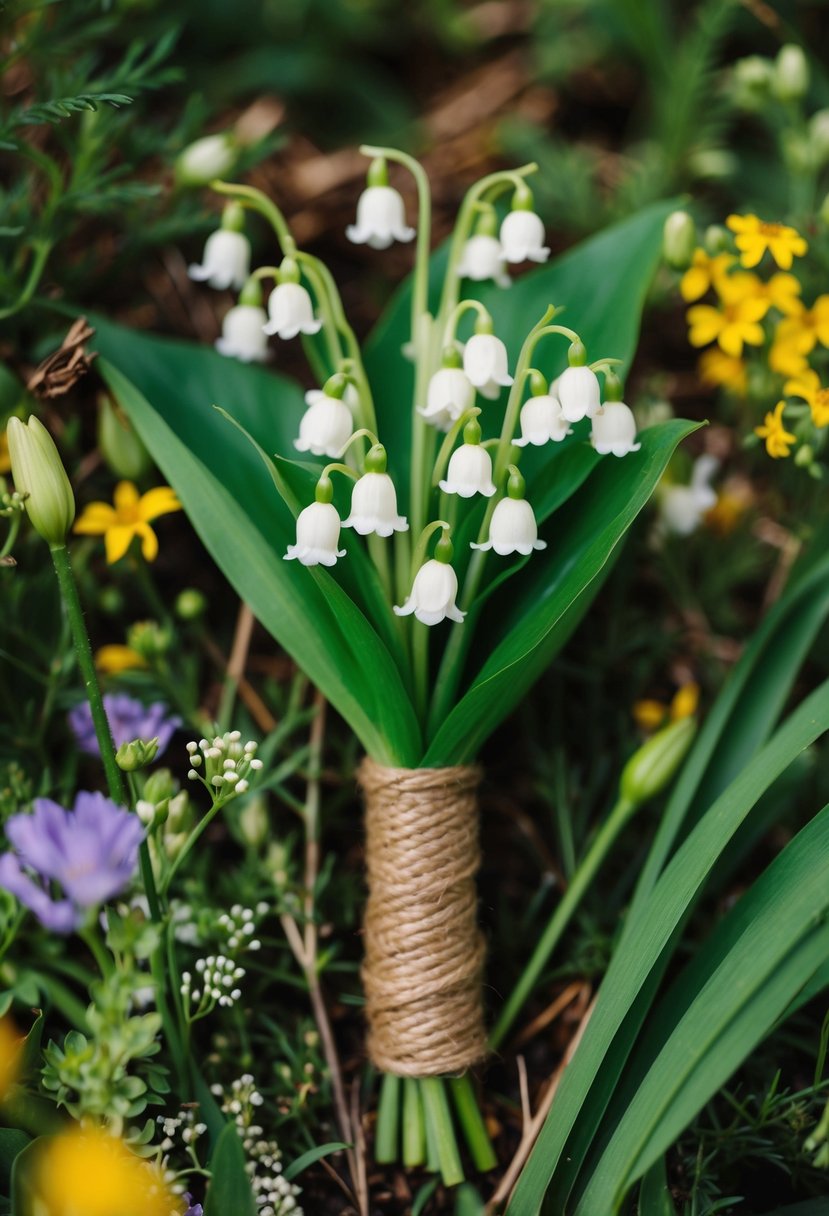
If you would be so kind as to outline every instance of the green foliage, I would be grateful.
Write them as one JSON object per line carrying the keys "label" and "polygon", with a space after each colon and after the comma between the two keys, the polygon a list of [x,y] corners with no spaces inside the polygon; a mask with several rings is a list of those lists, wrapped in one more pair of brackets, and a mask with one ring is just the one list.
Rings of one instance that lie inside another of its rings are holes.
{"label": "green foliage", "polygon": [[245,1166],[245,1155],[235,1125],[228,1124],[220,1135],[210,1159],[211,1179],[205,1204],[205,1216],[219,1216],[232,1212],[236,1216],[256,1216],[257,1207]]}

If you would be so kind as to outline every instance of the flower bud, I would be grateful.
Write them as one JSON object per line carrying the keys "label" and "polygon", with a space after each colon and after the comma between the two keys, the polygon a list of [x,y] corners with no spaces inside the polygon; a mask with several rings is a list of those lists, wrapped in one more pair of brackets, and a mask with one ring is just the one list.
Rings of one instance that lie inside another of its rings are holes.
{"label": "flower bud", "polygon": [[823,165],[829,158],[829,109],[821,109],[814,113],[809,121],[809,137],[814,158],[818,165]]}
{"label": "flower bud", "polygon": [[668,265],[677,270],[685,270],[690,266],[697,243],[696,226],[692,217],[687,211],[679,210],[671,213],[666,220],[663,231],[663,255]]}
{"label": "flower bud", "polygon": [[174,173],[176,184],[185,187],[200,187],[217,178],[222,178],[231,172],[237,159],[237,146],[233,135],[230,131],[202,137],[189,145],[179,154],[174,164]]}
{"label": "flower bud", "polygon": [[24,503],[33,528],[54,548],[64,547],[75,516],[75,503],[70,483],[53,440],[45,427],[36,417],[31,416],[27,424],[15,417],[9,419],[7,433],[12,471],[16,489],[19,493],[28,495]]}
{"label": "flower bud", "polygon": [[148,777],[144,785],[143,793],[144,799],[154,804],[168,800],[175,794],[175,784],[170,768],[159,768]]}
{"label": "flower bud", "polygon": [[127,632],[127,645],[144,659],[148,661],[162,656],[169,651],[173,640],[169,630],[165,629],[153,620],[134,622]]}
{"label": "flower bud", "polygon": [[774,94],[780,101],[794,101],[805,97],[809,87],[809,69],[806,57],[802,49],[794,44],[785,44],[780,50],[774,62],[771,78],[771,87]]}
{"label": "flower bud", "polygon": [[258,848],[267,838],[269,827],[268,817],[263,798],[258,797],[252,797],[243,808],[238,817],[239,828],[244,841],[248,845],[253,848]]}
{"label": "flower bud", "polygon": [[766,103],[775,65],[769,60],[760,56],[751,56],[738,60],[733,67],[732,83],[734,102],[747,111],[761,110]]}
{"label": "flower bud", "polygon": [[207,600],[204,594],[196,588],[186,588],[177,595],[174,605],[175,614],[182,620],[187,621],[197,620],[204,615],[207,607]]}
{"label": "flower bud", "polygon": [[158,751],[158,737],[148,741],[138,739],[123,743],[116,751],[116,761],[121,769],[126,772],[136,771],[150,763],[155,759]]}
{"label": "flower bud", "polygon": [[124,415],[114,407],[108,397],[102,394],[98,397],[98,446],[108,466],[119,478],[134,481],[140,480],[151,468],[152,462],[149,454],[136,432]]}
{"label": "flower bud", "polygon": [[696,730],[696,720],[688,717],[672,723],[655,734],[642,745],[627,762],[621,776],[620,789],[622,797],[635,806],[652,799],[662,791],[674,776],[688,751]]}

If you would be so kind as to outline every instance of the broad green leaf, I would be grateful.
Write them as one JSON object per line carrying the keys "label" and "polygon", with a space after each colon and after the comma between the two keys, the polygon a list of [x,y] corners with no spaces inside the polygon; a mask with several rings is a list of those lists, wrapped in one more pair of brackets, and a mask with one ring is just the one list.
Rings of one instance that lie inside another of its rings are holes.
{"label": "broad green leaf", "polygon": [[[520,607],[505,620],[502,637],[464,695],[449,714],[430,743],[424,764],[433,765],[462,762],[474,756],[485,738],[520,699],[556,653],[562,640],[558,627],[575,601],[580,599],[585,609],[590,600],[583,594],[609,560],[633,520],[646,503],[678,443],[694,428],[693,424],[674,422],[643,432],[641,452],[621,460],[607,456],[591,476],[541,531],[550,548],[525,570],[525,583],[520,590]],[[501,590],[505,600],[499,611],[509,614],[508,601],[517,597],[512,581]],[[491,599],[486,612],[498,613],[499,598]]]}
{"label": "broad green leaf", "polygon": [[751,639],[704,724],[673,791],[642,872],[628,915],[626,933],[630,930],[671,851],[691,807],[706,808],[755,753],[768,736],[785,703],[798,672],[816,636],[829,614],[829,559],[824,558],[809,566],[806,573],[784,592]]}
{"label": "broad green leaf", "polygon": [[663,1156],[653,1164],[643,1177],[638,1197],[637,1216],[676,1216],[676,1212],[668,1185],[666,1163]]}
{"label": "broad green leaf", "polygon": [[11,1188],[11,1176],[14,1162],[16,1158],[31,1142],[31,1138],[27,1133],[15,1128],[2,1127],[0,1131],[0,1191],[7,1194]]}
{"label": "broad green leaf", "polygon": [[258,1209],[245,1166],[245,1153],[235,1125],[228,1123],[220,1136],[211,1155],[209,1164],[212,1175],[204,1206],[205,1216],[256,1216]]}
{"label": "broad green leaf", "polygon": [[[694,905],[717,858],[762,794],[797,756],[829,727],[829,683],[825,683],[805,700],[704,815],[657,882],[634,929],[623,939],[614,955],[580,1045],[565,1072],[553,1106],[518,1183],[508,1210],[508,1216],[535,1216],[594,1083],[599,1085],[598,1112],[607,1104],[618,1074],[613,1068],[607,1077],[602,1068],[616,1037],[632,1010],[636,1026],[653,994],[647,987],[652,973],[665,965],[664,956],[674,948],[678,931]],[[636,1006],[641,993],[645,993],[645,1005]]]}
{"label": "broad green leaf", "polygon": [[318,1161],[336,1152],[348,1149],[350,1146],[342,1142],[331,1142],[312,1148],[289,1164],[283,1172],[286,1180],[291,1181],[302,1173],[307,1168]]}
{"label": "broad green leaf", "polygon": [[31,1142],[18,1153],[13,1161],[11,1173],[11,1208],[12,1216],[38,1216],[38,1209],[42,1209],[42,1204],[37,1199],[34,1188],[34,1176],[40,1152],[45,1142],[42,1138]]}
{"label": "broad green leaf", "polygon": [[768,1032],[829,954],[829,891],[825,879],[829,856],[829,808],[825,808],[781,853],[716,929],[712,939],[700,948],[685,977],[668,993],[641,1044],[652,1061],[644,1070],[634,1062],[627,1084],[631,1098],[615,1112],[615,1131],[585,1189],[577,1213],[584,1216],[615,1210],[628,1187],[667,1149],[709,1099]]}
{"label": "broad green leaf", "polygon": [[[175,487],[194,526],[225,575],[256,616],[293,657],[351,725],[369,753],[381,762],[414,765],[419,759],[419,729],[399,671],[376,632],[330,576],[315,578],[297,562],[285,562],[282,556],[294,533],[293,518],[274,490],[269,472],[248,440],[205,403],[205,420],[188,397],[174,401],[158,392],[153,405],[111,362],[101,359],[99,369],[166,476]],[[187,366],[195,377],[203,360],[218,358],[213,352],[187,347],[175,353],[172,367]],[[164,363],[167,344],[157,339],[146,339],[145,359],[155,367]],[[221,442],[209,430],[210,417],[222,426]],[[235,470],[230,489],[226,483],[225,469],[229,463]],[[110,343],[118,359],[119,335]]]}

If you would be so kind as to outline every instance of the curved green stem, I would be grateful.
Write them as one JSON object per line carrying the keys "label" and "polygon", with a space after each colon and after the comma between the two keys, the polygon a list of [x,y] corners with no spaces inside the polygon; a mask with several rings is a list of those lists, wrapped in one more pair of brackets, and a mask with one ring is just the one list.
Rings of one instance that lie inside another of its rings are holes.
{"label": "curved green stem", "polygon": [[479,407],[472,407],[462,413],[447,433],[435,460],[432,477],[432,487],[436,488],[442,478],[449,461],[451,453],[466,424],[482,412]]}
{"label": "curved green stem", "polygon": [[196,844],[217,814],[230,799],[219,798],[195,827],[173,862],[162,881],[160,889],[162,895],[166,894],[170,887],[173,879]]}
{"label": "curved green stem", "polygon": [[21,525],[22,515],[21,511],[15,511],[10,519],[8,532],[3,546],[0,550],[0,559],[6,557],[11,551],[15,542]]}
{"label": "curved green stem", "polygon": [[446,321],[443,331],[443,347],[453,345],[456,338],[456,332],[459,321],[467,311],[475,311],[480,319],[487,322],[491,322],[491,315],[480,301],[472,299],[462,301],[454,306]]}
{"label": "curved green stem", "polygon": [[284,256],[296,256],[296,244],[287,222],[281,211],[264,192],[250,186],[227,182],[217,179],[210,182],[210,188],[217,193],[237,199],[243,206],[259,212],[271,225],[277,237]]}
{"label": "curved green stem", "polygon": [[519,979],[502,1010],[489,1038],[489,1049],[496,1051],[510,1030],[517,1016],[533,989],[543,969],[601,865],[610,851],[615,841],[636,808],[635,804],[620,796],[607,819],[597,833],[586,854],[572,877],[568,887],[551,917]]}
{"label": "curved green stem", "polygon": [[53,242],[42,238],[35,238],[29,243],[34,254],[28,275],[19,295],[13,303],[0,310],[0,320],[8,318],[18,312],[28,304],[35,292],[42,276],[49,255],[53,246]]}

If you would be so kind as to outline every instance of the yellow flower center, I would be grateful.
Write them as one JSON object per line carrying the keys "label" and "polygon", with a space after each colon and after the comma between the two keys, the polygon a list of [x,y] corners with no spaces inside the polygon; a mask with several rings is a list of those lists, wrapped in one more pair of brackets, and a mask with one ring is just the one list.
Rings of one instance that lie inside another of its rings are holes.
{"label": "yellow flower center", "polygon": [[139,507],[139,502],[127,504],[119,504],[116,510],[118,524],[122,526],[132,526],[141,521],[141,517]]}
{"label": "yellow flower center", "polygon": [[820,411],[829,411],[829,388],[821,388],[814,394],[814,407]]}
{"label": "yellow flower center", "polygon": [[777,237],[781,234],[782,228],[782,224],[771,222],[760,222],[759,227],[759,232],[764,236],[771,238]]}

